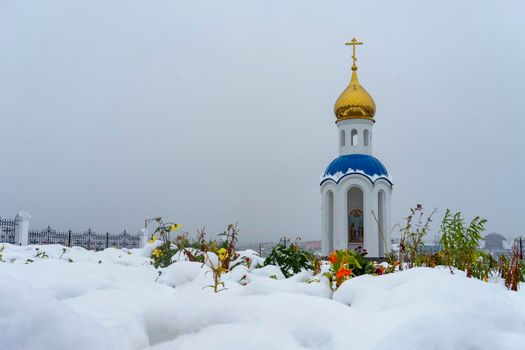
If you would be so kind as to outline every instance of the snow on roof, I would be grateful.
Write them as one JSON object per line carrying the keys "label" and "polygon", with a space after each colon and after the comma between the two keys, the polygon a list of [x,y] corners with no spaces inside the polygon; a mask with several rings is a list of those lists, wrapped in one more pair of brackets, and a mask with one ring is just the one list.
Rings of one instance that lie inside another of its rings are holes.
{"label": "snow on roof", "polygon": [[392,184],[392,179],[385,167],[378,159],[372,156],[363,154],[351,154],[349,155],[344,155],[337,158],[330,163],[320,180],[322,184],[325,180],[332,180],[338,182],[344,177],[351,174],[359,174],[364,176],[372,182],[374,182],[380,179],[384,179]]}

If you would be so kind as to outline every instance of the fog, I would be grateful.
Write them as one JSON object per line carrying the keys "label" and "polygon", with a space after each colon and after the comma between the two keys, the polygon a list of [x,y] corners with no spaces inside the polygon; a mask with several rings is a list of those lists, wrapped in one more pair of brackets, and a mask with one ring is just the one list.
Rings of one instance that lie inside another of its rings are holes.
{"label": "fog", "polygon": [[343,44],[354,36],[365,43],[357,49],[360,82],[375,99],[374,153],[393,175],[392,223],[400,223],[410,207],[421,202],[428,212],[438,206],[437,222],[447,208],[462,211],[468,220],[477,214],[488,219],[487,229],[510,237],[525,233],[520,217],[524,212],[522,179],[525,172],[523,95],[525,51],[524,1],[329,1],[82,1],[60,0],[35,1],[1,0],[0,7],[0,217],[13,217],[20,209],[32,214],[31,227],[119,232],[124,229],[134,232],[143,226],[145,218],[159,216],[181,224],[190,234],[203,225],[211,236],[224,230],[227,224],[238,222],[242,242],[271,242],[283,236],[321,239],[319,176],[338,152],[333,104],[350,79],[351,50]]}

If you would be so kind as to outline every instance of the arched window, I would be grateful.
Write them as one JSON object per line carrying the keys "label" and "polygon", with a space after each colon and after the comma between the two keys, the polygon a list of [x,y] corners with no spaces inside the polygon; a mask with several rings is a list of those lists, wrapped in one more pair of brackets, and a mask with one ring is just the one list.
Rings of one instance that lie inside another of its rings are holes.
{"label": "arched window", "polygon": [[359,246],[363,246],[364,240],[364,224],[365,226],[363,209],[364,207],[364,198],[363,191],[357,187],[352,187],[347,193],[347,216],[348,220],[347,222],[348,226],[347,230],[348,234],[348,248],[354,249]]}
{"label": "arched window", "polygon": [[345,132],[344,130],[341,130],[340,135],[340,146],[343,147],[345,146],[346,142],[345,137],[346,139]]}
{"label": "arched window", "polygon": [[357,146],[358,144],[358,133],[356,129],[353,129],[351,132],[351,145],[353,146]]}
{"label": "arched window", "polygon": [[368,146],[369,144],[369,131],[367,130],[365,130],[363,134],[364,136],[364,146]]}

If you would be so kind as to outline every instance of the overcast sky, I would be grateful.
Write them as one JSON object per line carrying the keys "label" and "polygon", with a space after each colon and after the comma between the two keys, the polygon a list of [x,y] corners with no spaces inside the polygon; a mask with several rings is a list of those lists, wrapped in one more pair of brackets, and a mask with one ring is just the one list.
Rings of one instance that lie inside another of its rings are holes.
{"label": "overcast sky", "polygon": [[259,242],[276,240],[283,234],[311,239],[320,239],[320,207],[319,176],[338,152],[333,104],[350,79],[351,51],[343,44],[354,36],[365,42],[358,50],[359,79],[377,103],[373,154],[383,162],[393,177],[392,223],[400,222],[411,206],[421,202],[428,211],[438,206],[440,220],[445,209],[461,210],[469,220],[476,214],[488,218],[487,229],[512,237],[524,233],[525,117],[524,113],[525,55],[525,1],[220,1],[0,0],[0,217],[12,217],[21,209],[32,214],[31,227],[84,230],[90,227],[98,231],[139,230],[145,218],[159,215],[182,224],[190,233],[205,225],[210,236],[221,231],[230,223],[238,221],[243,241]]}

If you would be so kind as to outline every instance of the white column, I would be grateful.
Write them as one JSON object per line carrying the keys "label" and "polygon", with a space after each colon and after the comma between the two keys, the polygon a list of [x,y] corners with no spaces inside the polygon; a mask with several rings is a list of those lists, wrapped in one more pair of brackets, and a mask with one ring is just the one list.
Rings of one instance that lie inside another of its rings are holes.
{"label": "white column", "polygon": [[16,223],[15,230],[15,244],[20,245],[27,245],[29,240],[28,231],[29,233],[29,224],[31,217],[29,213],[21,211],[17,214],[15,219]]}
{"label": "white column", "polygon": [[326,199],[327,195],[322,190],[321,193],[321,217],[322,215],[321,222],[321,232],[322,254],[323,256],[327,256],[330,252],[328,252],[329,248],[328,233],[327,226],[328,228],[327,221],[327,206]]}
{"label": "white column", "polygon": [[[378,227],[374,214],[377,216],[377,195],[375,195],[375,191],[372,189],[368,189],[365,194],[366,198],[364,207],[365,219],[365,229],[366,233],[365,242],[365,247],[368,253],[368,257],[378,257],[379,253],[379,246]],[[372,209],[375,212],[372,214]]]}
{"label": "white column", "polygon": [[389,191],[385,191],[385,218],[384,222],[385,230],[385,238],[387,245],[385,248],[385,255],[391,252],[391,233],[392,229],[391,224],[391,196],[392,192],[391,187]]}
{"label": "white column", "polygon": [[145,247],[148,243],[150,239],[150,234],[148,229],[144,228],[139,231],[139,235],[141,236],[140,248],[141,248]]}
{"label": "white column", "polygon": [[334,239],[333,246],[334,250],[347,249],[347,204],[346,187],[342,186],[338,186],[337,192],[334,192],[334,233],[333,231]]}

